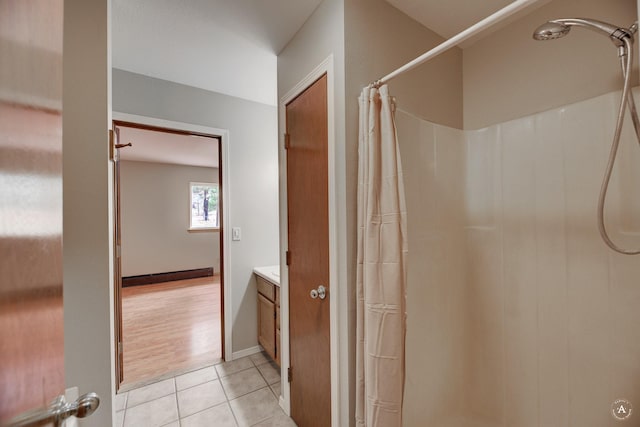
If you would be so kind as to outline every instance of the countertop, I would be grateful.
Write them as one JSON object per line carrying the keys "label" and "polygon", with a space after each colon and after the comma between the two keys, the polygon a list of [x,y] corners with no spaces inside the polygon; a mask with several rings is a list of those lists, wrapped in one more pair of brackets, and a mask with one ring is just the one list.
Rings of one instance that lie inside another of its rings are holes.
{"label": "countertop", "polygon": [[280,265],[272,265],[274,266],[255,267],[253,270],[254,273],[269,281],[273,283],[279,287],[280,285]]}

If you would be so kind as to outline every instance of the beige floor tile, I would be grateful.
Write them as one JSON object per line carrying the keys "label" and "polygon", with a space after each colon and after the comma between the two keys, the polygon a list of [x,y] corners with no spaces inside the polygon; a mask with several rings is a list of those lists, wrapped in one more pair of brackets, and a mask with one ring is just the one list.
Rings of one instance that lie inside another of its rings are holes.
{"label": "beige floor tile", "polygon": [[249,357],[239,359],[222,363],[215,366],[219,377],[222,378],[224,377],[240,371],[254,367],[253,363]]}
{"label": "beige floor tile", "polygon": [[178,420],[178,413],[175,393],[167,396],[126,409],[124,423],[124,427],[159,427]]}
{"label": "beige floor tile", "polygon": [[124,410],[116,412],[116,414],[113,425],[115,427],[123,427],[124,423],[125,411]]}
{"label": "beige floor tile", "polygon": [[257,367],[260,372],[267,382],[268,384],[272,384],[276,383],[280,381],[280,369],[275,363],[271,362],[272,363],[263,364]]}
{"label": "beige floor tile", "polygon": [[276,397],[277,399],[278,397],[278,400],[281,395],[281,383],[279,382],[273,384],[271,384],[270,387]]}
{"label": "beige floor tile", "polygon": [[175,421],[173,422],[172,422],[161,427],[180,427],[180,423],[179,421]]}
{"label": "beige floor tile", "polygon": [[121,411],[125,409],[127,400],[128,393],[124,392],[126,393],[117,394],[114,399],[114,405],[115,411]]}
{"label": "beige floor tile", "polygon": [[296,423],[289,417],[286,414],[282,413],[263,421],[258,423],[253,426],[255,427],[297,427]]}
{"label": "beige floor tile", "polygon": [[127,409],[142,403],[147,402],[175,393],[175,386],[174,379],[170,378],[153,384],[129,391],[126,404]]}
{"label": "beige floor tile", "polygon": [[186,417],[206,409],[217,405],[226,401],[226,397],[219,380],[215,380],[177,392],[177,397],[180,417]]}
{"label": "beige floor tile", "polygon": [[265,354],[267,353],[264,352],[259,352],[249,356],[250,360],[257,366],[262,364],[267,363],[272,360]]}
{"label": "beige floor tile", "polygon": [[191,387],[197,385],[214,380],[218,378],[214,365],[206,368],[184,374],[176,377],[176,389],[180,391]]}
{"label": "beige floor tile", "polygon": [[240,427],[252,426],[257,423],[267,420],[272,417],[283,413],[270,389],[266,387],[262,389],[236,399],[229,402],[232,410]]}
{"label": "beige floor tile", "polygon": [[228,399],[233,399],[257,390],[265,387],[267,384],[257,369],[255,367],[230,375],[225,377],[220,380],[225,390]]}
{"label": "beige floor tile", "polygon": [[188,417],[181,419],[181,427],[209,427],[213,426],[220,427],[237,427],[237,424],[228,403],[224,403],[197,413]]}

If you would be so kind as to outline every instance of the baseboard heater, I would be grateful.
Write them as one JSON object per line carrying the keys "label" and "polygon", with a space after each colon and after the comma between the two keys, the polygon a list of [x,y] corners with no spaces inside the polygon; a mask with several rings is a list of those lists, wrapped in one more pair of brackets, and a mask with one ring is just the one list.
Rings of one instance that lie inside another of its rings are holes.
{"label": "baseboard heater", "polygon": [[149,274],[125,277],[122,278],[122,286],[125,287],[152,284],[174,281],[204,277],[214,276],[214,271],[212,266],[207,268],[204,268],[162,273]]}

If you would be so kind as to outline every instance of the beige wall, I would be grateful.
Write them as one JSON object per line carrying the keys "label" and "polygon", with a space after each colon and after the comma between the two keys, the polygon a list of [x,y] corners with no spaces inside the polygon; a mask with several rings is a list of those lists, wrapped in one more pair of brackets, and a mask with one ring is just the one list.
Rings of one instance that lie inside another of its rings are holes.
{"label": "beige wall", "polygon": [[[559,40],[543,42],[533,40],[531,36],[535,28],[550,19],[569,17],[588,17],[623,26],[630,26],[637,18],[637,0],[554,0],[513,23],[486,37],[464,50],[464,129],[476,129],[597,96],[620,88],[622,84],[620,68],[616,48],[608,38],[589,30],[574,27],[569,36]],[[637,85],[637,73],[634,81]]]}
{"label": "beige wall", "polygon": [[212,168],[130,161],[121,161],[121,212],[122,234],[122,269],[123,277],[213,267],[216,274],[220,274],[220,232],[189,232],[189,182],[218,182],[218,168]]}
{"label": "beige wall", "polygon": [[[421,425],[417,420],[428,421],[429,425],[462,427],[575,425],[594,427],[618,425],[608,410],[614,400],[623,396],[633,402],[640,400],[640,339],[636,325],[640,324],[639,264],[636,258],[615,254],[601,240],[596,227],[596,202],[613,130],[617,92],[472,132],[438,127],[399,111],[398,129],[405,169],[410,241],[408,318],[409,322],[407,367],[422,362],[425,377],[407,375],[405,418],[406,426]],[[630,123],[625,126],[619,165],[612,182],[607,205],[608,226],[615,241],[628,247],[640,247],[640,198],[631,188],[640,186],[640,156]],[[411,331],[412,310],[423,310],[419,333]],[[430,379],[418,389],[416,382]]]}
{"label": "beige wall", "polygon": [[[383,0],[353,0],[345,2],[345,33],[347,85],[346,89],[347,103],[347,136],[350,141],[355,139],[357,145],[358,97],[363,87],[389,73],[444,41],[442,37],[418,23]],[[399,107],[429,121],[452,127],[462,128],[462,51],[457,47],[425,64],[404,74],[389,83],[391,95],[396,96]]]}

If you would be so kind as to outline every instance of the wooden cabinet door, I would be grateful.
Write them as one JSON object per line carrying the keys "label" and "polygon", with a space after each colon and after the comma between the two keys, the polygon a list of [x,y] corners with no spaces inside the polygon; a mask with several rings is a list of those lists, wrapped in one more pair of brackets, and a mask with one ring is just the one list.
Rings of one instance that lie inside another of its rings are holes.
{"label": "wooden cabinet door", "polygon": [[274,303],[267,299],[262,294],[258,294],[258,340],[264,349],[271,357],[275,359],[275,307]]}

